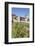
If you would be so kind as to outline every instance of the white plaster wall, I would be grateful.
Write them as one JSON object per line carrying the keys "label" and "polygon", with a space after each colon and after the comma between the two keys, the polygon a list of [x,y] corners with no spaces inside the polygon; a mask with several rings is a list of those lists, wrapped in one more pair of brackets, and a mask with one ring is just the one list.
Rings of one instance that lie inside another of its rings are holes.
{"label": "white plaster wall", "polygon": [[35,40],[35,4],[34,6],[34,42]]}
{"label": "white plaster wall", "polygon": [[17,20],[18,18],[18,22],[20,22],[20,17],[18,16]]}

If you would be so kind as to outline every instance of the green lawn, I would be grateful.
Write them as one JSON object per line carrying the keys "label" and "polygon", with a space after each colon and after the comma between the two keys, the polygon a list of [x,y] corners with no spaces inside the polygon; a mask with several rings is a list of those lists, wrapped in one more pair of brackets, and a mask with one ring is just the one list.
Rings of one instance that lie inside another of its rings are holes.
{"label": "green lawn", "polygon": [[29,24],[28,23],[24,23],[20,22],[22,23],[14,22],[13,21],[12,27],[12,31],[11,35],[12,33],[12,38],[25,38],[29,37]]}

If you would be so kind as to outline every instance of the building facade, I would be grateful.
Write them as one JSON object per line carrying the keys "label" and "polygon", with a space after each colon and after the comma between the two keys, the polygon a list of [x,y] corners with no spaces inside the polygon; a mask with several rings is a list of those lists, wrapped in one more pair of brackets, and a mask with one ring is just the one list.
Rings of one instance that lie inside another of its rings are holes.
{"label": "building facade", "polygon": [[12,17],[12,21],[15,22],[29,22],[29,18],[27,17],[20,17],[13,14]]}

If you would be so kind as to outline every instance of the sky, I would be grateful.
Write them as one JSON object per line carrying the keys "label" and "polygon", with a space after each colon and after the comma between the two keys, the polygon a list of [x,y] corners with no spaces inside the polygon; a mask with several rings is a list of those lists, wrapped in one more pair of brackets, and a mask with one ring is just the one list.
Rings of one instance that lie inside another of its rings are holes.
{"label": "sky", "polygon": [[17,16],[25,16],[29,15],[29,8],[12,8],[12,13],[16,15]]}

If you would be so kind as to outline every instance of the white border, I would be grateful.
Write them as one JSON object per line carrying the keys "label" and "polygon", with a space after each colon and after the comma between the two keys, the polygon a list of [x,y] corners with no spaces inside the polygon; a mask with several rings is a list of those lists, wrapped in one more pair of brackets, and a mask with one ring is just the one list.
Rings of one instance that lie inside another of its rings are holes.
{"label": "white border", "polygon": [[[8,30],[9,28],[8,32],[9,30],[8,35],[9,40],[8,38],[9,42],[15,42],[26,41],[32,41],[33,36],[32,38],[33,35],[32,32],[33,34],[33,30],[32,26],[33,28],[32,22],[33,12],[32,8],[33,10],[32,5],[19,5],[13,4],[9,4],[8,7],[8,13],[9,17],[8,20],[9,27]],[[11,38],[11,32],[12,26],[11,28],[12,22],[11,24],[12,18],[11,14],[12,16],[12,9],[13,7],[20,8],[30,8],[30,37],[28,38]]]}

